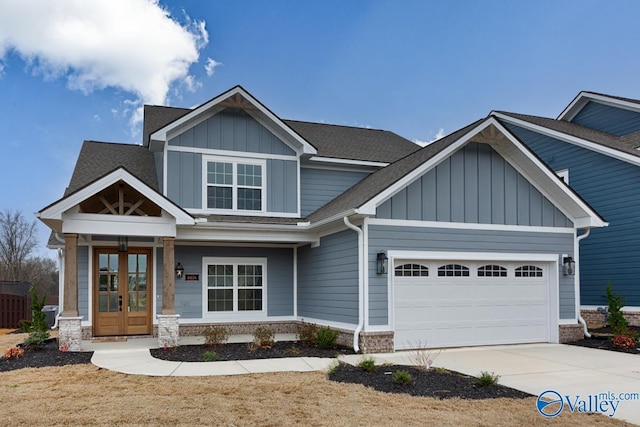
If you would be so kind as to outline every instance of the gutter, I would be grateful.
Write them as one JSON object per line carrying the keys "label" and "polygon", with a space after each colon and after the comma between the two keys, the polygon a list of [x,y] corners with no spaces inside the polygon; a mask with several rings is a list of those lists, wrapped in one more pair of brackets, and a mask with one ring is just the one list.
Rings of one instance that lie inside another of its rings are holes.
{"label": "gutter", "polygon": [[359,335],[363,328],[364,322],[364,282],[365,262],[366,260],[364,252],[364,238],[363,231],[350,222],[347,216],[344,216],[343,221],[347,227],[355,231],[358,235],[358,324],[354,332],[353,346],[354,352],[358,353],[360,352],[359,343]]}
{"label": "gutter", "polygon": [[[577,264],[577,269],[576,288],[575,292],[576,296],[576,307],[578,318],[579,323],[583,325],[584,336],[590,339],[591,335],[588,331],[586,321],[582,317],[580,311],[581,304],[580,303],[580,271],[579,262]],[[589,236],[591,228],[587,228],[585,233],[581,235],[576,237],[576,242],[575,255],[579,254],[579,245],[580,241],[585,238]],[[579,255],[575,257],[579,260]]]}

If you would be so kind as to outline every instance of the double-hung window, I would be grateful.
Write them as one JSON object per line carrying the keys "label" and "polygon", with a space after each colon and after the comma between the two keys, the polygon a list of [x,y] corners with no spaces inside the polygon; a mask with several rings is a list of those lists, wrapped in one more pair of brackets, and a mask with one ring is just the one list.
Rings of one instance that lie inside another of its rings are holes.
{"label": "double-hung window", "polygon": [[204,205],[206,209],[215,210],[251,212],[261,212],[265,210],[265,173],[266,165],[264,161],[249,159],[223,158],[224,157],[214,158],[205,158],[206,176]]}
{"label": "double-hung window", "polygon": [[258,258],[204,258],[205,286],[205,311],[209,313],[236,312],[264,312],[265,306],[266,259]]}

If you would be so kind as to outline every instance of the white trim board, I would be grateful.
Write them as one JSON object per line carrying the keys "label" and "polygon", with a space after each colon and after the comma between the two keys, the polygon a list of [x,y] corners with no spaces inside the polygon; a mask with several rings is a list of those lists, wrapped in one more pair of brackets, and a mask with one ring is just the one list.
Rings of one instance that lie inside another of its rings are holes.
{"label": "white trim board", "polygon": [[575,228],[561,227],[525,226],[497,224],[467,223],[446,222],[432,221],[406,220],[383,219],[371,218],[367,220],[369,225],[400,226],[427,228],[465,229],[470,230],[505,231],[544,233],[560,233],[575,234]]}

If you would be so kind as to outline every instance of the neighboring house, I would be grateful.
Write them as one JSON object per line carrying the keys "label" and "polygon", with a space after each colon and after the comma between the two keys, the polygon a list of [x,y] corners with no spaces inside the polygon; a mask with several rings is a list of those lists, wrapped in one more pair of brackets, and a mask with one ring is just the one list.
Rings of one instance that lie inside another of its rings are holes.
{"label": "neighboring house", "polygon": [[179,335],[200,334],[206,325],[225,324],[236,333],[249,333],[259,324],[281,332],[294,332],[301,321],[327,325],[340,331],[342,341],[365,353],[407,348],[564,341],[580,336],[577,276],[564,273],[563,265],[578,257],[579,234],[607,223],[494,117],[485,118],[423,148],[387,131],[282,120],[239,85],[193,109],[146,106],[142,146],[85,141],[65,196],[38,212],[38,217],[54,231],[51,246],[60,248],[64,258],[63,312],[59,320],[61,342],[77,350],[82,337],[158,334],[159,342],[175,346]]}
{"label": "neighboring house", "polygon": [[591,321],[602,322],[604,315],[596,309],[607,306],[605,291],[607,283],[611,283],[615,292],[625,298],[628,321],[640,325],[640,240],[637,236],[639,229],[637,221],[640,202],[640,100],[629,99],[589,92],[581,92],[556,119],[501,112],[493,112],[494,116],[520,140],[530,148],[547,164],[566,179],[567,183],[609,222],[608,227],[592,231],[590,236],[581,244],[579,270],[581,307],[585,317]]}

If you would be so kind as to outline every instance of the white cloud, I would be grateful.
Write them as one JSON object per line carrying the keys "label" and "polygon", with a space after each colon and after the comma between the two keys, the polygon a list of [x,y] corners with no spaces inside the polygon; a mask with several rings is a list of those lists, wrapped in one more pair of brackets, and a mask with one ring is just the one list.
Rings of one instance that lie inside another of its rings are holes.
{"label": "white cloud", "polygon": [[215,60],[209,57],[208,56],[205,66],[206,75],[211,76],[215,73],[215,68],[221,65],[222,65],[222,63]]}
{"label": "white cloud", "polygon": [[414,139],[413,142],[419,145],[424,146],[428,145],[440,139],[445,136],[444,129],[440,128],[434,137],[426,141],[417,139]]}
{"label": "white cloud", "polygon": [[[66,78],[69,88],[87,93],[109,87],[119,89],[134,95],[137,108],[141,110],[142,103],[164,104],[171,86],[176,83],[184,85],[188,89],[197,88],[197,82],[189,73],[189,67],[199,59],[199,52],[208,42],[208,35],[204,21],[193,20],[185,15],[183,25],[158,4],[157,0],[95,0],[91,1],[67,0],[34,0],[26,1],[0,0],[0,68],[9,64],[1,62],[11,49],[23,58],[32,72],[46,79]],[[139,123],[142,111],[133,112],[132,124]]]}

